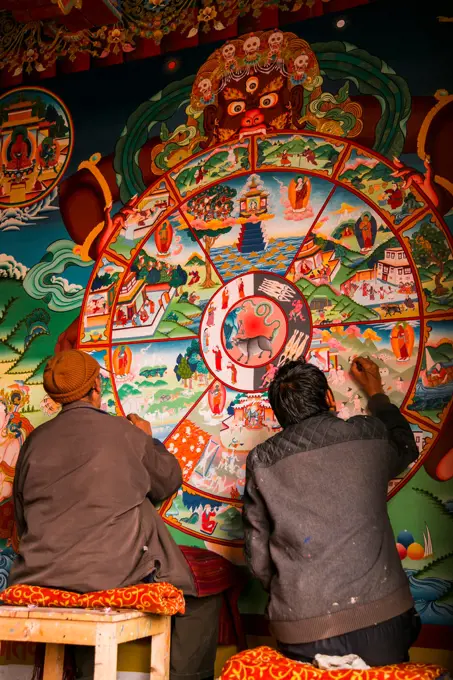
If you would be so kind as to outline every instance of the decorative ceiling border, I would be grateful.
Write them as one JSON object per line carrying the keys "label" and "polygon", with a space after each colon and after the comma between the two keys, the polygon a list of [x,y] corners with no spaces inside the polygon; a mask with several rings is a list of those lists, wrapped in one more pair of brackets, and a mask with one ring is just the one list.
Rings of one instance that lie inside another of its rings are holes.
{"label": "decorative ceiling border", "polygon": [[[339,9],[338,0],[103,0],[104,5],[119,19],[117,23],[98,27],[87,28],[74,32],[55,20],[18,23],[7,10],[0,12],[0,68],[1,86],[19,85],[24,75],[34,78],[55,76],[55,65],[58,60],[65,60],[67,65],[66,71],[85,70],[90,67],[90,58],[103,59],[110,56],[110,63],[121,61],[121,54],[134,52],[139,48],[136,59],[167,51],[160,48],[161,42],[167,39],[173,43],[177,42],[177,49],[193,46],[198,41],[207,42],[234,37],[238,33],[237,22],[243,20],[248,23],[247,30],[258,28],[263,14],[273,14],[276,18],[272,26],[279,26],[278,17],[285,16],[284,24],[322,15]],[[65,14],[77,8],[83,13],[85,0],[53,0]],[[340,0],[341,9],[362,5],[375,0]],[[76,60],[85,62],[76,68],[70,67]]]}

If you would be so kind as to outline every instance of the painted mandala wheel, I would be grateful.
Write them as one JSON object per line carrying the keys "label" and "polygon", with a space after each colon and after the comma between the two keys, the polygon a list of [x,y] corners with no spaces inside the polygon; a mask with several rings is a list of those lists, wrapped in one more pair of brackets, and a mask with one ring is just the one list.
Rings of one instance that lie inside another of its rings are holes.
{"label": "painted mandala wheel", "polygon": [[353,355],[370,355],[380,368],[386,392],[409,420],[421,455],[414,465],[388,487],[390,496],[397,492],[423,463],[441,429],[453,391],[453,293],[446,284],[453,276],[453,250],[447,228],[423,194],[413,187],[405,188],[388,161],[351,142],[320,135],[289,132],[234,141],[209,150],[172,169],[144,193],[112,235],[96,265],[86,293],[78,346],[92,353],[109,372],[103,373],[104,406],[112,413],[138,412],[152,422],[155,436],[163,440],[183,467],[184,487],[160,509],[164,520],[174,529],[217,548],[242,546],[241,497],[244,489],[246,456],[252,448],[279,430],[265,392],[278,366],[287,360],[304,356],[326,372],[340,418],[365,413],[366,403],[347,373]]}

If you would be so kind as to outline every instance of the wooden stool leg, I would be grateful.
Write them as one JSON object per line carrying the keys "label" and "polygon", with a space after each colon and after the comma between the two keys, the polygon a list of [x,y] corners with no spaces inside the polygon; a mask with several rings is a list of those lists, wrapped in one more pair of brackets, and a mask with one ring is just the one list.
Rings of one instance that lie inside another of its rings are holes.
{"label": "wooden stool leg", "polygon": [[150,676],[150,680],[169,680],[170,674],[170,654],[171,632],[171,617],[166,616],[162,622],[163,627],[162,632],[151,637],[151,653]]}
{"label": "wooden stool leg", "polygon": [[61,644],[52,644],[48,643],[46,644],[43,680],[62,680],[64,669],[64,656],[65,646]]}
{"label": "wooden stool leg", "polygon": [[96,635],[95,660],[94,680],[116,680],[117,676],[117,665],[118,647],[116,639],[115,626],[107,626],[103,624],[97,627]]}

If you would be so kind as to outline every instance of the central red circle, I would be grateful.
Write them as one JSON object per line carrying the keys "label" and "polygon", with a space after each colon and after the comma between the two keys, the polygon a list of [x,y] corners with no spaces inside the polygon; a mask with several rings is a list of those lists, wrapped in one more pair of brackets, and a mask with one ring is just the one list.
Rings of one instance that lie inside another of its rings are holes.
{"label": "central red circle", "polygon": [[271,362],[280,352],[286,341],[287,335],[287,322],[285,313],[276,301],[260,296],[252,296],[243,299],[234,304],[226,315],[225,320],[234,320],[237,328],[236,334],[231,338],[228,346],[223,327],[221,336],[224,349],[227,354],[235,363],[249,367],[256,367],[263,366]]}

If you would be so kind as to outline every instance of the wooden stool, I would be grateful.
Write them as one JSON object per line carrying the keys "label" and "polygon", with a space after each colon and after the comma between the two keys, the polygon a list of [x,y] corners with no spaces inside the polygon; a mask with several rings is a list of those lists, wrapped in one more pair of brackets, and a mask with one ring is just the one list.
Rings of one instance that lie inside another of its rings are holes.
{"label": "wooden stool", "polygon": [[95,650],[95,663],[94,680],[117,680],[117,656],[119,644],[151,636],[150,680],[169,680],[171,617],[154,615],[132,610],[107,611],[88,609],[76,609],[6,606],[0,606],[0,640],[46,643],[44,671],[44,680],[62,680],[64,665],[64,648],[65,644],[93,646]]}

